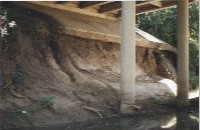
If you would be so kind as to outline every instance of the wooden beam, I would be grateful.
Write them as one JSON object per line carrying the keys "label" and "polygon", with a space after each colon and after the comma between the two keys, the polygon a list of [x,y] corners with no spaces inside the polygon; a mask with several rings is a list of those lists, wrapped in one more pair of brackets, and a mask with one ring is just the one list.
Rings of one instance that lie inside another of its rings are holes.
{"label": "wooden beam", "polygon": [[152,3],[152,0],[150,1],[136,1],[136,6],[142,6],[150,3],[151,1]]}
{"label": "wooden beam", "polygon": [[200,1],[198,0],[193,0],[190,2],[194,2],[199,3]]}
{"label": "wooden beam", "polygon": [[160,9],[156,6],[152,5],[144,5],[146,6],[141,6],[141,7],[136,9],[136,14],[140,14],[146,12],[144,13],[151,11],[155,11],[156,9]]}
{"label": "wooden beam", "polygon": [[153,5],[154,5],[158,7],[162,7],[162,2],[158,1],[153,1],[149,3]]}
{"label": "wooden beam", "polygon": [[99,13],[107,13],[115,11],[121,10],[121,6],[122,6],[120,1],[115,1],[117,2],[114,2],[100,6]]}
{"label": "wooden beam", "polygon": [[31,9],[34,8],[34,4],[36,7],[36,5],[50,8],[55,9],[66,11],[75,13],[80,14],[82,14],[88,16],[96,17],[100,18],[105,19],[116,21],[117,19],[118,18],[111,17],[104,14],[101,14],[93,12],[78,8],[68,6],[60,4],[56,4],[48,2],[36,1],[27,1],[25,2],[15,2],[15,3],[20,5],[25,6]]}
{"label": "wooden beam", "polygon": [[80,4],[80,8],[87,8],[97,6],[103,5],[109,3],[113,1],[89,1],[91,2],[87,1],[81,1]]}
{"label": "wooden beam", "polygon": [[[136,10],[137,15],[144,13],[153,12],[153,11],[157,11],[169,8],[175,6],[177,6],[177,1],[162,1],[162,6],[158,8],[158,7],[151,5],[150,7],[142,8],[138,8],[137,12]],[[190,4],[196,2],[196,0],[188,0]]]}
{"label": "wooden beam", "polygon": [[55,1],[56,4],[61,4],[69,2],[70,1]]}
{"label": "wooden beam", "polygon": [[[169,7],[176,6],[177,5],[177,1],[164,1],[163,0],[162,5],[161,7],[156,6],[151,4],[152,5],[147,5],[139,7],[136,9],[136,14],[138,15],[143,13],[154,12],[152,11],[157,11],[169,8]],[[192,3],[194,1],[195,0],[190,0],[188,1]]]}
{"label": "wooden beam", "polygon": [[[110,5],[106,5],[103,8],[105,8],[105,9],[101,9],[99,10],[99,13],[108,13],[109,12],[119,11],[118,14],[116,15],[116,17],[119,17],[120,16],[121,17],[121,6],[119,5],[119,3],[116,3],[116,5],[111,3]],[[152,9],[157,9],[157,7],[162,7],[162,2],[161,1],[153,1],[153,0],[150,0],[150,1],[138,1],[136,2],[136,6],[147,6],[148,4],[151,4],[150,6],[152,7]],[[143,7],[137,7],[137,8],[143,8]],[[136,14],[138,14],[136,10]],[[153,6],[151,6],[151,5],[153,5]],[[154,8],[153,6],[155,6]],[[139,10],[138,12],[140,12]],[[148,8],[147,9],[148,10]],[[146,8],[146,7],[145,7]]]}
{"label": "wooden beam", "polygon": [[[136,8],[136,15],[143,14],[141,13],[146,13],[160,10],[171,7],[171,6],[175,6],[176,5],[176,1],[167,1],[163,2],[161,7],[156,6],[152,4],[149,3],[154,1],[144,1],[146,2],[142,1],[138,1],[138,2],[142,2],[142,7],[141,5]],[[120,10],[116,16],[117,17],[121,17],[121,12]],[[189,0],[191,1],[193,0]]]}

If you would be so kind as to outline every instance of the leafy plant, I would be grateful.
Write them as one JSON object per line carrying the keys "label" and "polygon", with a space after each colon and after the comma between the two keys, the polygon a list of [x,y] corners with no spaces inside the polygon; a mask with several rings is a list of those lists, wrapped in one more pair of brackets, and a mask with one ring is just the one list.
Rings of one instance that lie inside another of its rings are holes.
{"label": "leafy plant", "polygon": [[[176,8],[170,8],[168,9],[155,12],[152,12],[140,15],[137,16],[137,26],[141,29],[155,36],[172,45],[176,47],[177,41],[177,13]],[[199,49],[198,44],[199,38],[198,40],[199,30],[199,5],[196,3],[194,3],[189,6],[189,27],[190,35],[189,40],[190,38],[189,45],[189,57],[190,77],[190,82],[191,86],[198,86],[198,80],[197,80],[199,73]],[[160,60],[161,59],[160,54],[156,54],[157,62],[158,64]]]}
{"label": "leafy plant", "polygon": [[190,74],[189,81],[192,88],[192,89],[196,89],[199,85],[199,76],[194,75]]}
{"label": "leafy plant", "polygon": [[53,98],[55,97],[39,97],[38,102],[37,100],[37,104],[41,106],[43,109],[48,109],[52,107],[54,103]]}
{"label": "leafy plant", "polygon": [[192,39],[190,39],[189,48],[189,60],[190,64],[189,65],[190,69],[190,73],[193,75],[199,75],[199,48],[197,43],[198,43],[196,40]]}

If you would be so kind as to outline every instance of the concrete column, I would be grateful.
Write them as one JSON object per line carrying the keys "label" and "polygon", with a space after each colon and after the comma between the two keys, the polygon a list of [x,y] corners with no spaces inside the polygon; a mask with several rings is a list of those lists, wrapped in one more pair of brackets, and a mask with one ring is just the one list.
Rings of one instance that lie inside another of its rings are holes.
{"label": "concrete column", "polygon": [[188,0],[178,0],[177,10],[178,16],[178,24],[177,45],[178,51],[177,56],[178,54],[177,63],[177,79],[178,89],[177,94],[178,104],[181,106],[185,106],[189,105],[188,96],[189,77],[189,42],[188,44],[189,38],[188,40],[189,34],[189,14],[188,7],[189,5]]}
{"label": "concrete column", "polygon": [[129,107],[135,103],[135,64],[136,60],[135,55],[136,55],[135,50],[135,40],[136,42],[135,35],[135,2],[133,1],[123,1],[122,4],[122,12],[121,31],[121,56],[120,54],[121,59],[120,63],[121,67],[121,104],[120,108],[122,113],[129,113]]}
{"label": "concrete column", "polygon": [[178,112],[177,111],[176,116],[177,120],[176,127],[177,125],[176,130],[190,130],[190,122],[191,124],[190,119],[191,121],[189,114],[189,113],[182,111]]}

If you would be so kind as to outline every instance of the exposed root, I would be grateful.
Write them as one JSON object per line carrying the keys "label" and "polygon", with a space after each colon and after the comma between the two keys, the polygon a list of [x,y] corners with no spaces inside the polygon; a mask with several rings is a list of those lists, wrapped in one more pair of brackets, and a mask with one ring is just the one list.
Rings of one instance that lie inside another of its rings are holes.
{"label": "exposed root", "polygon": [[129,106],[135,108],[138,110],[142,109],[141,108],[140,106],[133,105]]}
{"label": "exposed root", "polygon": [[19,98],[23,98],[25,97],[21,95],[16,93],[14,90],[12,90],[10,91],[13,96]]}
{"label": "exposed root", "polygon": [[24,98],[25,97],[20,94],[17,94],[14,90],[15,86],[14,86],[12,81],[11,74],[9,67],[7,66],[8,67],[4,70],[5,82],[6,83],[4,87],[3,88],[3,89],[7,89],[14,97],[20,98]]}
{"label": "exposed root", "polygon": [[103,112],[103,110],[98,109],[86,106],[81,107],[86,110],[92,111],[93,112],[97,114],[98,116],[99,114],[99,117],[103,118],[102,114],[99,112]]}
{"label": "exposed root", "polygon": [[7,83],[4,87],[3,85],[3,89],[9,88],[8,87],[9,85]]}
{"label": "exposed root", "polygon": [[21,95],[16,93],[14,90],[14,86],[12,85],[7,84],[2,88],[4,89],[8,89],[9,92],[15,97],[19,98],[23,98],[25,97]]}

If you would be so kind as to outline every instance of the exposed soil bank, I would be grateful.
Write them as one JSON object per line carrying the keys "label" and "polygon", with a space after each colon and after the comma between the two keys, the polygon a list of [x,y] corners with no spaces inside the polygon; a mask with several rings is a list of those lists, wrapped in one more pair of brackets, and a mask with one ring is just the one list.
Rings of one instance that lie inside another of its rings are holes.
{"label": "exposed soil bank", "polygon": [[[100,118],[98,114],[84,108],[84,106],[101,110],[100,113],[104,118],[115,116],[120,114],[119,110],[120,96],[119,88],[120,84],[120,74],[119,63],[120,45],[116,43],[105,42],[77,37],[65,34],[64,26],[59,23],[50,17],[36,12],[19,8],[11,7],[8,13],[11,19],[15,20],[17,24],[16,28],[10,30],[10,35],[6,36],[0,44],[0,86],[3,88],[10,80],[15,87],[14,91],[19,95],[25,96],[22,98],[15,98],[6,88],[1,90],[0,111],[0,125],[2,128],[19,127],[24,127],[32,125],[42,125],[62,123],[77,121],[84,121],[89,119]],[[142,107],[134,113],[137,114],[164,113],[173,109],[170,107],[155,105],[153,102],[158,102],[162,103],[174,99],[174,95],[167,85],[157,82],[164,78],[176,79],[174,66],[175,54],[169,51],[161,51],[158,49],[153,49],[141,47],[137,47],[137,59],[136,80],[137,80],[136,89],[137,93],[136,98],[136,104]]]}

